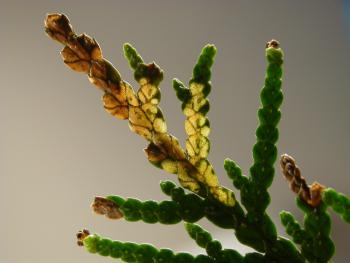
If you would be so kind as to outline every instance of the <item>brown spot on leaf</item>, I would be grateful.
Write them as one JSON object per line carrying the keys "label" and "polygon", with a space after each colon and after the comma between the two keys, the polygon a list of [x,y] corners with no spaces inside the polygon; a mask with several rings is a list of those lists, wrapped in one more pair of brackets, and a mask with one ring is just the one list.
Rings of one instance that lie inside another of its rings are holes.
{"label": "brown spot on leaf", "polygon": [[100,215],[104,215],[108,218],[113,219],[118,219],[123,217],[123,215],[121,211],[119,210],[119,206],[115,203],[114,202],[103,197],[95,197],[94,201],[91,205],[91,208],[92,206],[94,212]]}

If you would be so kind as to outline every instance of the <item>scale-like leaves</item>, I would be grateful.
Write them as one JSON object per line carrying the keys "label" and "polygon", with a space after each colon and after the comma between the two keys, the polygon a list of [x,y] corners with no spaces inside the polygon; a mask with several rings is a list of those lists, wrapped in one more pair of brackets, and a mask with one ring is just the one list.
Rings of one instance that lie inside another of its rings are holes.
{"label": "scale-like leaves", "polygon": [[210,149],[210,142],[208,138],[210,131],[210,123],[206,115],[209,110],[209,102],[207,97],[211,89],[210,77],[211,79],[211,66],[213,65],[216,49],[214,45],[206,45],[203,49],[193,70],[193,76],[189,83],[189,89],[182,82],[177,79],[173,79],[173,87],[179,100],[182,101],[182,108],[183,112],[186,117],[185,124],[185,130],[187,135],[186,144],[186,153],[191,164],[198,170],[200,177],[200,181],[204,183],[209,189],[210,193],[223,202],[229,205],[233,205],[235,201],[232,192],[225,188],[221,187],[217,176],[211,164],[207,159]]}
{"label": "scale-like leaves", "polygon": [[[64,62],[72,69],[79,72],[87,73],[90,82],[103,91],[103,103],[107,112],[120,119],[128,120],[130,129],[150,142],[145,151],[150,162],[159,167],[171,173],[177,174],[181,185],[193,192],[207,196],[207,188],[218,201],[228,206],[233,206],[235,202],[233,192],[220,186],[211,166],[206,160],[195,164],[194,160],[186,154],[175,137],[167,132],[167,127],[165,119],[159,106],[161,96],[159,86],[163,78],[163,72],[156,63],[145,64],[142,58],[130,44],[124,44],[124,53],[134,71],[134,76],[140,86],[137,92],[125,81],[121,77],[119,73],[110,62],[103,58],[102,52],[97,42],[90,37],[84,34],[77,36],[73,30],[67,17],[61,14],[52,14],[47,16],[45,23],[45,29],[49,36],[65,46],[61,52]],[[193,145],[195,151],[200,151],[202,157],[206,157],[209,150],[209,145],[206,137],[209,133],[207,121],[201,122],[199,116],[196,122],[201,128],[201,133],[189,139],[187,145]],[[212,65],[211,55],[202,55],[195,70],[192,88],[193,94],[200,91],[197,84],[205,80],[204,73],[209,70],[202,65]],[[206,101],[198,97],[195,103],[195,109],[205,113]],[[209,53],[216,49],[212,46],[206,49]]]}

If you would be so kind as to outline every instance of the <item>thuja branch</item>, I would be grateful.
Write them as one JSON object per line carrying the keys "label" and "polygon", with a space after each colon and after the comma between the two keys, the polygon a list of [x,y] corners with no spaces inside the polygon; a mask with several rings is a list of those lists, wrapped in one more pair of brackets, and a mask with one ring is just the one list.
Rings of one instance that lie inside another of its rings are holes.
{"label": "thuja branch", "polygon": [[[103,100],[106,110],[115,117],[128,120],[131,130],[148,140],[150,144],[145,151],[150,162],[171,173],[177,173],[182,186],[203,197],[206,204],[206,217],[214,223],[224,228],[231,227],[236,229],[236,234],[240,241],[260,251],[265,252],[268,258],[276,258],[271,254],[273,250],[279,256],[286,253],[297,262],[299,257],[294,247],[285,240],[277,237],[274,225],[266,214],[256,221],[247,220],[239,204],[235,201],[233,193],[229,190],[220,186],[213,168],[206,158],[209,151],[209,142],[207,138],[209,131],[209,122],[205,116],[210,107],[206,98],[210,90],[210,69],[216,49],[210,45],[204,48],[194,69],[189,90],[178,82],[173,84],[179,97],[183,102],[183,109],[187,118],[185,127],[188,138],[186,146],[186,152],[181,148],[176,138],[168,133],[164,117],[159,107],[160,97],[159,84],[163,77],[162,71],[155,63],[145,64],[134,48],[127,43],[124,47],[124,52],[140,86],[136,93],[131,86],[121,78],[119,73],[102,55],[101,49],[95,40],[84,34],[77,36],[65,16],[60,14],[52,14],[47,17],[45,24],[48,35],[65,46],[61,53],[65,63],[71,68],[76,71],[87,73],[90,81],[104,92]],[[271,66],[267,76],[273,79],[276,68],[273,64],[280,63],[278,58],[280,51],[272,44],[267,50],[267,56]],[[241,192],[247,199],[241,198],[247,204],[246,200],[260,200],[253,197],[262,192],[250,183]],[[129,200],[129,204],[134,204],[131,210],[133,217],[127,217],[132,220],[138,219],[137,212],[139,201]],[[267,110],[263,115],[263,119],[275,125],[273,112]],[[109,215],[120,217],[120,215],[115,211]],[[251,206],[259,207],[258,202]],[[261,149],[265,150],[265,143]]]}
{"label": "thuja branch", "polygon": [[113,241],[107,238],[104,238],[96,234],[92,234],[87,230],[83,230],[78,232],[77,236],[79,245],[84,246],[91,253],[97,253],[103,256],[109,256],[113,258],[119,258],[126,262],[134,262],[151,263],[155,262],[160,263],[167,263],[171,262],[176,263],[188,263],[196,261],[197,262],[209,263],[213,262],[208,256],[200,255],[195,257],[188,253],[175,253],[171,250],[167,249],[158,249],[149,244],[138,244],[130,242]]}
{"label": "thuja branch", "polygon": [[[266,211],[270,201],[269,189],[274,177],[274,166],[277,156],[278,124],[281,117],[280,107],[283,101],[282,86],[282,75],[283,53],[277,41],[273,39],[267,43],[265,51],[267,66],[264,85],[260,94],[261,106],[258,112],[259,125],[256,131],[256,142],[253,148],[253,164],[248,175],[244,175],[241,168],[232,160],[226,158],[224,167],[234,186],[240,193],[244,210],[234,196],[232,191],[220,185],[218,178],[208,158],[210,147],[209,135],[210,131],[210,123],[206,115],[209,110],[208,96],[211,90],[211,70],[216,52],[215,45],[205,45],[193,70],[192,76],[187,87],[180,80],[174,79],[173,85],[185,116],[186,145],[184,150],[176,138],[168,132],[164,116],[159,106],[161,96],[159,86],[163,78],[163,71],[154,62],[147,64],[130,44],[124,44],[124,54],[134,72],[134,77],[139,86],[137,92],[123,79],[117,69],[103,57],[101,49],[94,39],[84,34],[76,35],[66,16],[59,14],[52,14],[47,16],[45,23],[45,30],[50,37],[64,45],[61,55],[66,65],[75,71],[87,74],[90,82],[104,92],[103,103],[107,112],[119,119],[128,120],[130,129],[148,142],[145,152],[149,161],[154,165],[172,174],[177,174],[181,186],[176,186],[172,181],[163,181],[160,185],[161,189],[171,200],[156,201],[152,200],[143,201],[133,198],[126,198],[115,195],[94,198],[92,209],[97,213],[111,219],[124,219],[131,222],[140,221],[150,224],[176,224],[183,221],[189,236],[208,254],[195,256],[185,252],[176,253],[168,249],[158,249],[151,245],[109,240],[84,229],[77,234],[78,244],[93,253],[120,259],[127,262],[156,263],[212,263],[301,263],[305,261],[315,263],[328,263],[334,253],[334,245],[330,237],[331,229],[331,219],[326,208],[331,207],[345,222],[350,223],[350,197],[315,182],[308,185],[294,159],[290,155],[282,154],[280,162],[283,174],[289,183],[291,189],[297,196],[297,205],[305,215],[303,222],[298,222],[292,214],[286,211],[280,213],[281,220],[293,242],[278,235],[275,225]],[[254,248],[257,252],[242,255],[233,249],[224,249],[219,240],[214,240],[209,232],[196,223],[204,217],[214,224],[225,229],[231,229],[241,243]]]}
{"label": "thuja branch", "polygon": [[128,221],[132,222],[141,220],[146,223],[176,224],[181,221],[190,222],[196,222],[205,217],[217,226],[227,229],[235,229],[240,224],[245,222],[243,210],[239,210],[239,206],[232,207],[228,207],[209,199],[204,199],[193,193],[186,193],[182,187],[178,187],[173,183],[169,181],[161,181],[161,190],[172,199],[159,202],[151,200],[141,201],[134,198],[125,198],[115,195],[103,197],[96,197],[92,204],[92,208],[97,214],[104,215],[108,218],[113,219],[118,219],[123,218]]}
{"label": "thuja branch", "polygon": [[293,241],[301,246],[301,253],[309,262],[326,263],[329,261],[334,253],[334,245],[330,237],[331,229],[331,219],[327,211],[327,206],[322,200],[322,192],[326,188],[315,181],[310,187],[306,182],[306,179],[301,174],[300,170],[295,161],[291,156],[285,154],[281,156],[280,163],[284,177],[289,181],[291,190],[297,194],[297,205],[305,214],[303,225],[303,228],[290,212],[282,211],[280,215],[282,223],[286,228],[286,232],[293,238]]}
{"label": "thuja branch", "polygon": [[[275,145],[278,139],[278,131],[277,126],[281,117],[280,107],[283,100],[283,95],[281,91],[282,80],[281,79],[282,75],[283,53],[277,41],[273,40],[266,44],[266,57],[268,63],[265,78],[265,82],[260,95],[262,107],[258,111],[259,126],[256,131],[256,137],[257,141],[253,148],[253,155],[254,163],[250,170],[251,175],[247,186],[241,190],[242,196],[242,202],[248,211],[252,218],[258,219],[264,212],[270,201],[270,197],[267,190],[273,181],[274,171],[274,165],[277,155],[277,149]],[[252,205],[259,202],[259,205]]]}
{"label": "thuja branch", "polygon": [[61,52],[64,62],[73,70],[86,73],[90,81],[104,92],[103,100],[105,109],[114,116],[120,119],[127,119],[131,130],[145,138],[150,143],[145,151],[150,162],[171,173],[177,174],[182,186],[205,197],[208,191],[218,200],[228,206],[234,206],[235,201],[233,192],[219,185],[217,177],[208,164],[206,168],[201,164],[195,165],[191,162],[175,137],[168,133],[164,117],[159,107],[160,97],[159,85],[163,77],[163,72],[155,63],[145,64],[134,48],[127,43],[124,47],[125,55],[134,71],[134,75],[140,86],[136,94],[130,85],[122,79],[118,71],[102,56],[102,52],[97,42],[86,34],[76,35],[71,26],[67,17],[61,14],[52,14],[47,16],[45,23],[45,29],[48,35],[65,46]]}

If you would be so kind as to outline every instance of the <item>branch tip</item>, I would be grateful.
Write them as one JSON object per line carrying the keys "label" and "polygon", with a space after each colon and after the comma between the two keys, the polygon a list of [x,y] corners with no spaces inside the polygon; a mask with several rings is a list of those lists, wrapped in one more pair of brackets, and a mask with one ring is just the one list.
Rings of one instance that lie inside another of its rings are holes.
{"label": "branch tip", "polygon": [[91,205],[92,208],[95,213],[101,215],[105,215],[107,218],[112,219],[118,219],[123,217],[123,215],[121,211],[119,210],[119,206],[114,202],[103,197],[95,197],[94,201]]}
{"label": "branch tip", "polygon": [[90,234],[89,230],[85,229],[78,231],[77,235],[76,233],[77,241],[78,246],[84,246],[84,243],[83,242],[86,237],[90,235]]}
{"label": "branch tip", "polygon": [[305,178],[301,175],[300,170],[295,161],[294,158],[286,154],[283,154],[280,159],[280,163],[282,170],[282,172],[287,181],[289,182],[291,190],[295,193],[305,202],[310,206],[315,208],[319,206],[322,200],[322,193],[325,187],[317,182],[315,182],[311,185],[307,185]]}
{"label": "branch tip", "polygon": [[277,48],[275,49],[279,48],[280,44],[277,40],[273,39],[269,41],[266,43],[266,48],[268,48],[272,47],[273,48]]}

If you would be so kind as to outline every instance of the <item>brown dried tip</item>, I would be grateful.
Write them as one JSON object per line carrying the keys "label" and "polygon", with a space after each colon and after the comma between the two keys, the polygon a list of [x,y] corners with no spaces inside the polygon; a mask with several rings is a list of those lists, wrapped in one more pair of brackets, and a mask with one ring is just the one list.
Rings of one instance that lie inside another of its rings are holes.
{"label": "brown dried tip", "polygon": [[86,229],[82,229],[84,230],[80,230],[76,235],[76,236],[78,240],[77,239],[77,244],[80,246],[84,246],[83,240],[88,236],[90,235],[90,232]]}
{"label": "brown dried tip", "polygon": [[271,47],[275,48],[279,48],[280,45],[278,41],[274,39],[270,40],[270,41],[266,43],[266,48],[270,48]]}
{"label": "brown dried tip", "polygon": [[91,205],[91,208],[92,206],[94,212],[100,215],[105,215],[107,218],[112,219],[118,219],[123,217],[123,215],[116,204],[110,200],[107,199],[103,197],[95,197],[94,201]]}
{"label": "brown dried tip", "polygon": [[316,207],[320,204],[321,200],[321,193],[325,187],[315,181],[311,186],[307,185],[305,178],[301,175],[299,167],[296,164],[294,159],[290,156],[286,154],[283,154],[280,159],[280,163],[284,177],[286,178],[290,185],[291,190],[297,194],[300,198],[312,207]]}
{"label": "brown dried tip", "polygon": [[47,14],[47,16],[45,22],[45,31],[54,39],[62,43],[66,43],[67,42],[69,37],[70,37],[75,34],[74,33],[72,28],[67,17],[63,14]]}
{"label": "brown dried tip", "polygon": [[61,55],[66,65],[75,71],[89,73],[92,61],[99,61],[103,59],[101,50],[97,42],[92,38],[84,34],[76,35],[67,17],[63,14],[48,14],[45,21],[45,30],[48,35],[53,39],[61,43],[65,46],[61,52]]}

